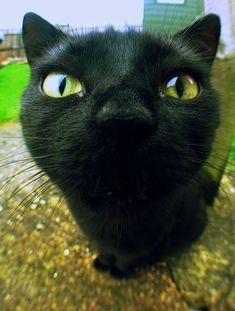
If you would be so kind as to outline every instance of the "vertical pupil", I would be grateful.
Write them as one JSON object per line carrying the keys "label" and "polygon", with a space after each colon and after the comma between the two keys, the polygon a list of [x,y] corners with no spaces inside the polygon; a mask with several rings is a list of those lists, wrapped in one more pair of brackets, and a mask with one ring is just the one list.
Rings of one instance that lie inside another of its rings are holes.
{"label": "vertical pupil", "polygon": [[181,78],[179,76],[176,81],[176,84],[175,85],[177,93],[180,99],[183,95],[184,93],[184,85]]}
{"label": "vertical pupil", "polygon": [[64,78],[60,81],[59,89],[60,95],[63,95],[66,85],[66,77],[62,77]]}

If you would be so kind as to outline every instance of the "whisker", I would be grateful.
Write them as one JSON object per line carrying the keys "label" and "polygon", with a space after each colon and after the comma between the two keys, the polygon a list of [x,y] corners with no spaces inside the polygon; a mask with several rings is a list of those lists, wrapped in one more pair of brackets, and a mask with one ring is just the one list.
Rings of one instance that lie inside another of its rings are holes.
{"label": "whisker", "polygon": [[34,161],[34,160],[47,158],[56,156],[61,153],[53,153],[55,154],[51,154],[39,156],[32,157],[20,159],[5,163],[1,165],[0,164],[0,168],[3,167],[7,167],[5,166],[11,165],[16,163],[20,163],[28,161],[27,163],[35,162]]}
{"label": "whisker", "polygon": [[[20,156],[24,154],[29,154],[29,152],[26,148],[26,145],[24,145],[26,144],[22,145],[22,147],[25,147],[25,150],[21,152],[17,152],[17,153],[15,152],[16,150],[11,151],[11,154],[12,152],[14,153],[10,155],[4,158],[0,158],[0,161],[4,161],[11,158],[15,158],[17,155],[17,157]],[[40,147],[31,148],[31,152],[35,151],[42,150],[42,149],[41,145]],[[30,157],[33,159],[34,159],[34,157]]]}
{"label": "whisker", "polygon": [[[49,180],[48,180],[35,189],[34,190],[34,191],[27,195],[14,209],[10,215],[7,219],[7,221],[13,217],[13,216],[19,209],[21,207],[24,205],[24,202],[28,202],[27,200],[32,197],[33,194],[34,196],[34,193],[46,185],[51,181]],[[6,221],[6,219],[2,219],[0,222],[0,225]],[[7,201],[9,201],[8,199]]]}
{"label": "whisker", "polygon": [[[42,176],[46,176],[46,173],[42,171],[40,171],[36,173],[32,176],[28,177],[27,178],[23,180],[22,184],[24,185],[19,188],[19,186],[16,187],[12,192],[9,198],[5,201],[4,206],[16,195],[25,188],[42,177]],[[26,181],[26,185],[25,183]],[[35,177],[37,178],[34,178]]]}
{"label": "whisker", "polygon": [[[57,211],[58,213],[58,209],[60,209],[60,208],[65,200],[65,199],[62,193],[61,193],[54,208],[53,209],[52,215],[51,216],[51,220],[55,215]],[[48,219],[47,224],[46,222],[45,226],[47,229],[51,223],[50,219]]]}
{"label": "whisker", "polygon": [[[20,171],[18,171],[14,174],[12,176],[8,177],[5,178],[0,180],[1,183],[5,182],[3,186],[5,186],[16,177],[23,173],[32,171],[37,170],[38,170],[38,168],[37,164],[34,164],[30,166],[23,169],[22,168],[28,164],[29,163],[24,163],[26,164],[23,164]],[[1,190],[3,187],[0,188],[0,189]]]}
{"label": "whisker", "polygon": [[24,138],[39,140],[54,140],[54,138],[52,137],[45,137],[29,136],[0,136],[0,139],[24,139]]}

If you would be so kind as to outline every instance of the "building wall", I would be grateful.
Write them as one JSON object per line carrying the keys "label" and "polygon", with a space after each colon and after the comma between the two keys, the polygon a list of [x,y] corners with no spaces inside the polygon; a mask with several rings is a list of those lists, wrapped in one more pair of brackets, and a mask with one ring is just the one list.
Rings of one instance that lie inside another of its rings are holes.
{"label": "building wall", "polygon": [[235,53],[235,0],[230,0],[230,4],[231,20],[231,30],[233,41],[233,45],[232,52]]}
{"label": "building wall", "polygon": [[143,28],[161,32],[173,33],[178,31],[189,25],[199,16],[203,15],[204,11],[204,0],[185,0],[183,4],[167,4],[157,3],[157,0],[144,0],[144,9]]}
{"label": "building wall", "polygon": [[25,57],[25,53],[23,48],[22,35],[18,33],[14,33],[8,32],[5,31],[4,33],[2,32],[4,34],[3,38],[4,38],[3,42],[0,45],[0,62],[4,61],[9,58],[20,58]]}
{"label": "building wall", "polygon": [[219,15],[221,19],[222,28],[221,31],[221,43],[218,55],[222,57],[231,55],[235,53],[235,0],[225,0],[221,1],[211,0],[205,0],[205,12],[208,13],[214,13]]}

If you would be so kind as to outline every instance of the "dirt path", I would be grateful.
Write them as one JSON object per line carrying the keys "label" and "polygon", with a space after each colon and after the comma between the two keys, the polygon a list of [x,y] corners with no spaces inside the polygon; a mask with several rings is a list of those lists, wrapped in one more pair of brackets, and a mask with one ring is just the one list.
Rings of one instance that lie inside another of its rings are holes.
{"label": "dirt path", "polygon": [[[92,266],[92,261],[95,255],[89,246],[86,239],[75,223],[70,214],[58,191],[45,184],[47,189],[51,190],[50,196],[43,194],[40,185],[48,179],[36,180],[34,187],[39,189],[34,192],[30,182],[32,175],[39,173],[25,150],[21,137],[19,124],[8,124],[0,128],[0,228],[0,310],[41,310],[115,310],[141,311],[146,310],[181,310],[235,310],[235,195],[235,183],[231,177],[224,176],[222,184],[223,190],[220,192],[213,208],[208,208],[209,218],[209,223],[204,233],[197,243],[180,255],[168,258],[167,261],[157,263],[152,267],[146,270],[141,270],[135,278],[124,280],[118,280],[111,278],[108,274],[96,272]],[[5,203],[14,190],[13,198]],[[23,171],[16,176],[18,170]]]}

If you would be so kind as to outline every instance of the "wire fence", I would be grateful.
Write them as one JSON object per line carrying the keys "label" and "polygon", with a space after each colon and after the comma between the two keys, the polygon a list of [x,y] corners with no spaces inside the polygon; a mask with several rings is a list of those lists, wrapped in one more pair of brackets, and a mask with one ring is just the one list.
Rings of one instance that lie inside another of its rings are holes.
{"label": "wire fence", "polygon": [[22,34],[18,31],[14,29],[8,29],[6,30],[0,30],[0,40],[1,38],[0,47],[0,61],[5,59],[12,58],[21,58],[25,57],[24,49],[23,47]]}
{"label": "wire fence", "polygon": [[[22,35],[21,31],[16,29],[4,29],[0,31],[0,63],[5,61],[9,59],[25,58],[25,53],[23,44]],[[102,32],[109,26],[95,27],[86,27],[74,28],[68,25],[62,25],[56,26],[65,33],[74,34],[79,34],[79,35],[88,33],[94,31],[98,31]],[[142,26],[138,25],[132,26],[123,25],[125,26],[115,26],[114,28],[115,30],[124,31],[128,29],[142,30]]]}

